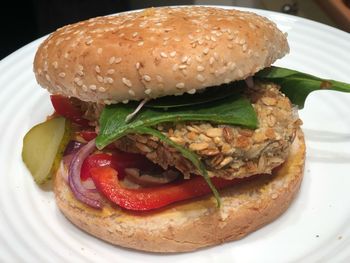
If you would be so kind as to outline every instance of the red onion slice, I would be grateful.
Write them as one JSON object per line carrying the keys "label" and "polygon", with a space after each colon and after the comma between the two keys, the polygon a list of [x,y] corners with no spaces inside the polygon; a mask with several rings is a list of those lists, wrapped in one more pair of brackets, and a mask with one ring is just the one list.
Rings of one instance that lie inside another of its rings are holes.
{"label": "red onion slice", "polygon": [[87,156],[91,154],[95,149],[95,139],[93,139],[79,150],[74,156],[70,163],[68,177],[68,181],[73,193],[77,199],[86,204],[92,207],[97,208],[102,208],[101,197],[98,192],[94,189],[88,189],[84,187],[80,178],[81,167],[83,162]]}
{"label": "red onion slice", "polygon": [[71,140],[67,145],[63,154],[63,156],[69,155],[71,154],[75,154],[81,147],[85,145],[85,143],[80,142],[73,140]]}

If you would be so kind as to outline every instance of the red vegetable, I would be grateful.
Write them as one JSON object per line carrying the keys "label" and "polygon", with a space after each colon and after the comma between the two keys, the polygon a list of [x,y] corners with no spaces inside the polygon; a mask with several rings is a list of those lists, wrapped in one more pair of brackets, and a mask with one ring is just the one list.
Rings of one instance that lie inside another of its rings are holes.
{"label": "red vegetable", "polygon": [[[172,203],[197,197],[211,193],[211,190],[203,178],[198,176],[188,180],[182,180],[177,182],[155,187],[136,189],[130,189],[124,188],[120,185],[118,177],[118,172],[112,168],[108,167],[101,167],[97,168],[93,168],[89,171],[98,191],[111,201],[123,208],[131,210],[145,211],[160,208]],[[219,189],[235,184],[237,180],[227,180],[219,178],[212,178],[212,181],[216,188]]]}
{"label": "red vegetable", "polygon": [[92,207],[97,208],[102,208],[101,197],[99,193],[98,193],[96,189],[88,189],[83,185],[80,177],[80,173],[83,161],[95,150],[95,140],[92,140],[87,144],[80,148],[74,155],[70,163],[68,171],[68,182],[71,189],[76,198],[82,202]]}
{"label": "red vegetable", "polygon": [[115,150],[110,154],[103,153],[95,154],[88,156],[84,161],[82,165],[80,176],[82,180],[87,180],[90,176],[90,170],[95,167],[103,167],[107,166],[117,170],[119,179],[123,179],[125,175],[124,168],[136,168],[140,169],[144,171],[156,170],[158,168],[155,164],[151,162],[142,155],[139,154],[127,153]]}
{"label": "red vegetable", "polygon": [[95,131],[89,130],[82,130],[84,131],[80,131],[80,134],[83,139],[87,141],[90,141],[96,138],[97,137],[97,133]]}
{"label": "red vegetable", "polygon": [[73,100],[69,98],[59,95],[52,95],[50,96],[52,104],[56,112],[60,115],[72,121],[73,122],[82,126],[89,126],[88,121],[82,117],[83,114],[80,108],[75,105]]}

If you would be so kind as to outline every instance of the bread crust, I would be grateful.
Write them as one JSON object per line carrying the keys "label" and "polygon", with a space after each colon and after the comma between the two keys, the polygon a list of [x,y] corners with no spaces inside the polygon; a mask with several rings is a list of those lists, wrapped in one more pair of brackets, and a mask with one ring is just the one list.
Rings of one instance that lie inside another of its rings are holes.
{"label": "bread crust", "polygon": [[62,176],[62,169],[58,172],[55,178],[54,190],[58,206],[65,216],[75,225],[93,235],[116,245],[134,249],[155,252],[182,252],[195,250],[204,247],[216,245],[221,243],[239,239],[272,221],[280,215],[287,209],[297,193],[302,180],[305,158],[305,144],[303,132],[299,129],[290,150],[289,157],[283,165],[270,176],[263,176],[221,191],[222,207],[218,210],[214,197],[208,196],[175,204],[154,212],[128,212],[108,203],[102,210],[93,209],[76,200]]}
{"label": "bread crust", "polygon": [[146,98],[155,98],[167,95],[181,94],[187,92],[193,94],[196,90],[246,78],[269,65],[290,51],[285,35],[268,19],[249,12],[209,7],[189,7],[163,8],[151,8],[140,12],[124,13],[115,16],[99,17],[60,28],[49,36],[39,47],[34,60],[34,70],[38,83],[52,93],[76,97],[82,100],[107,104],[130,100],[140,100]]}

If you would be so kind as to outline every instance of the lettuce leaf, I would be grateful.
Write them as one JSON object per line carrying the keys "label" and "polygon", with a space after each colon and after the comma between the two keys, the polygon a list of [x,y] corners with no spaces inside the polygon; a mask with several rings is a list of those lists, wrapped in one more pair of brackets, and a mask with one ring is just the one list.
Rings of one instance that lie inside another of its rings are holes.
{"label": "lettuce leaf", "polygon": [[272,82],[277,84],[281,86],[281,91],[290,99],[293,104],[298,105],[300,109],[304,107],[305,101],[308,95],[313,91],[325,89],[338,91],[345,92],[350,92],[350,84],[338,81],[332,80],[322,79],[315,76],[290,69],[273,66],[262,70],[255,75],[255,79],[259,80]]}
{"label": "lettuce leaf", "polygon": [[96,145],[99,150],[105,147],[105,146],[129,133],[137,133],[137,130],[142,127],[151,127],[161,123],[168,122],[195,121],[206,121],[218,124],[223,124],[238,125],[253,129],[258,127],[258,122],[256,114],[249,100],[240,94],[234,94],[223,99],[197,105],[165,109],[151,108],[143,107],[139,113],[129,122],[126,121],[126,116],[134,111],[137,106],[136,103],[121,104],[121,103],[105,107],[100,117],[100,131],[96,141]]}

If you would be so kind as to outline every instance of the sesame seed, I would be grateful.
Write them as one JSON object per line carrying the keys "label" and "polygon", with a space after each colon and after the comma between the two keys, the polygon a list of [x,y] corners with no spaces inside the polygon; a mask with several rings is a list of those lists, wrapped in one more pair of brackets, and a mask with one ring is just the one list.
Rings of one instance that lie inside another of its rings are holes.
{"label": "sesame seed", "polygon": [[187,65],[181,65],[177,68],[182,69],[186,69],[187,67]]}
{"label": "sesame seed", "polygon": [[123,102],[121,103],[126,104],[130,101],[126,99],[126,100],[121,101]]}
{"label": "sesame seed", "polygon": [[138,70],[140,67],[140,62],[137,62],[135,65],[136,69]]}
{"label": "sesame seed", "polygon": [[64,59],[65,57],[67,59],[69,55],[70,54],[66,52],[64,55]]}
{"label": "sesame seed", "polygon": [[170,53],[170,57],[175,57],[176,55],[176,51],[174,51]]}
{"label": "sesame seed", "polygon": [[233,40],[234,38],[234,36],[233,35],[229,35],[228,38],[228,40]]}
{"label": "sesame seed", "polygon": [[107,91],[106,90],[105,88],[101,86],[101,87],[98,88],[98,91],[103,92]]}
{"label": "sesame seed", "polygon": [[215,42],[217,41],[215,37],[213,36],[211,36],[210,39]]}
{"label": "sesame seed", "polygon": [[243,74],[242,70],[238,69],[237,73],[239,77],[243,77],[244,74]]}
{"label": "sesame seed", "polygon": [[203,66],[199,65],[197,67],[197,71],[200,72],[204,71],[205,68]]}
{"label": "sesame seed", "polygon": [[116,58],[113,56],[111,58],[110,56],[109,63],[109,64],[113,64],[114,63]]}
{"label": "sesame seed", "polygon": [[176,84],[176,88],[181,89],[185,87],[185,84],[182,82],[180,82]]}
{"label": "sesame seed", "polygon": [[230,70],[234,70],[236,67],[236,63],[234,62],[230,62],[229,61],[228,66]]}
{"label": "sesame seed", "polygon": [[115,73],[115,70],[113,69],[109,69],[107,72],[107,74],[111,75]]}
{"label": "sesame seed", "polygon": [[117,64],[121,62],[122,60],[122,58],[121,57],[117,57],[115,60],[115,64]]}
{"label": "sesame seed", "polygon": [[210,65],[212,65],[215,61],[214,57],[210,57],[209,62]]}
{"label": "sesame seed", "polygon": [[97,51],[98,54],[101,54],[103,50],[102,48],[98,48]]}
{"label": "sesame seed", "polygon": [[104,80],[102,76],[98,75],[97,76],[97,80],[102,83],[103,81],[104,83]]}
{"label": "sesame seed", "polygon": [[151,77],[148,75],[143,75],[143,79],[148,82],[151,81]]}
{"label": "sesame seed", "polygon": [[189,94],[195,94],[196,93],[196,89],[191,89],[186,92]]}
{"label": "sesame seed", "polygon": [[243,45],[244,44],[246,43],[245,39],[241,39],[239,42],[239,44]]}
{"label": "sesame seed", "polygon": [[[60,72],[59,75],[59,77],[63,78],[67,75],[63,72]],[[40,74],[40,73],[39,72],[39,74]]]}
{"label": "sesame seed", "polygon": [[78,70],[81,71],[85,68],[80,64],[78,66]]}
{"label": "sesame seed", "polygon": [[186,62],[187,65],[190,65],[191,61],[191,57],[189,57]]}
{"label": "sesame seed", "polygon": [[91,85],[90,84],[89,89],[94,90],[96,90],[97,86],[96,88],[96,85]]}
{"label": "sesame seed", "polygon": [[234,48],[233,47],[233,45],[231,43],[226,46],[230,49]]}
{"label": "sesame seed", "polygon": [[99,66],[97,64],[95,67],[95,71],[98,73],[102,72],[101,71]]}
{"label": "sesame seed", "polygon": [[135,96],[135,92],[134,91],[130,89],[129,91],[128,89],[128,93],[132,96]]}
{"label": "sesame seed", "polygon": [[216,61],[217,60],[219,59],[219,56],[217,52],[213,52],[215,53],[213,54]]}
{"label": "sesame seed", "polygon": [[145,92],[145,94],[149,95],[150,94],[152,90],[151,89],[147,89],[143,92]]}
{"label": "sesame seed", "polygon": [[139,46],[143,46],[144,42],[145,41],[140,41],[140,43],[139,41],[137,45]]}
{"label": "sesame seed", "polygon": [[105,82],[112,84],[114,82],[113,78],[108,77],[104,79],[107,81]]}
{"label": "sesame seed", "polygon": [[84,72],[80,70],[80,71],[77,72],[78,75],[83,76],[84,76]]}
{"label": "sesame seed", "polygon": [[205,81],[205,77],[203,75],[199,74],[197,74],[197,77],[196,77],[198,81],[202,82]]}
{"label": "sesame seed", "polygon": [[177,42],[180,42],[181,40],[181,38],[177,37],[176,37],[173,39]]}
{"label": "sesame seed", "polygon": [[131,87],[132,87],[132,84],[130,80],[126,78],[124,78],[123,76],[122,81],[126,86]]}
{"label": "sesame seed", "polygon": [[176,71],[178,68],[178,64],[174,64],[172,68],[173,71]]}
{"label": "sesame seed", "polygon": [[132,35],[132,37],[136,37],[138,34],[138,32],[134,32]]}
{"label": "sesame seed", "polygon": [[245,52],[247,49],[247,44],[244,44],[242,47],[243,52]]}
{"label": "sesame seed", "polygon": [[45,78],[48,80],[46,81],[50,81],[50,77],[47,73],[45,76]]}
{"label": "sesame seed", "polygon": [[75,77],[74,79],[74,83],[75,81],[76,83],[80,81],[81,79],[79,77]]}
{"label": "sesame seed", "polygon": [[158,82],[163,82],[163,78],[159,75],[156,75],[156,78]]}
{"label": "sesame seed", "polygon": [[82,86],[83,84],[83,82],[84,81],[80,80],[76,82],[78,86]]}
{"label": "sesame seed", "polygon": [[209,53],[209,48],[207,46],[203,51],[203,52],[205,55]]}
{"label": "sesame seed", "polygon": [[58,62],[56,61],[55,60],[52,64],[52,65],[56,70],[58,67]]}
{"label": "sesame seed", "polygon": [[188,57],[189,56],[183,56],[181,60],[182,63],[185,63],[187,61]]}
{"label": "sesame seed", "polygon": [[93,41],[93,39],[89,38],[91,39],[88,39],[85,43],[87,44],[85,45],[90,45]]}
{"label": "sesame seed", "polygon": [[166,58],[168,57],[166,53],[165,52],[161,52],[160,55],[161,57]]}

